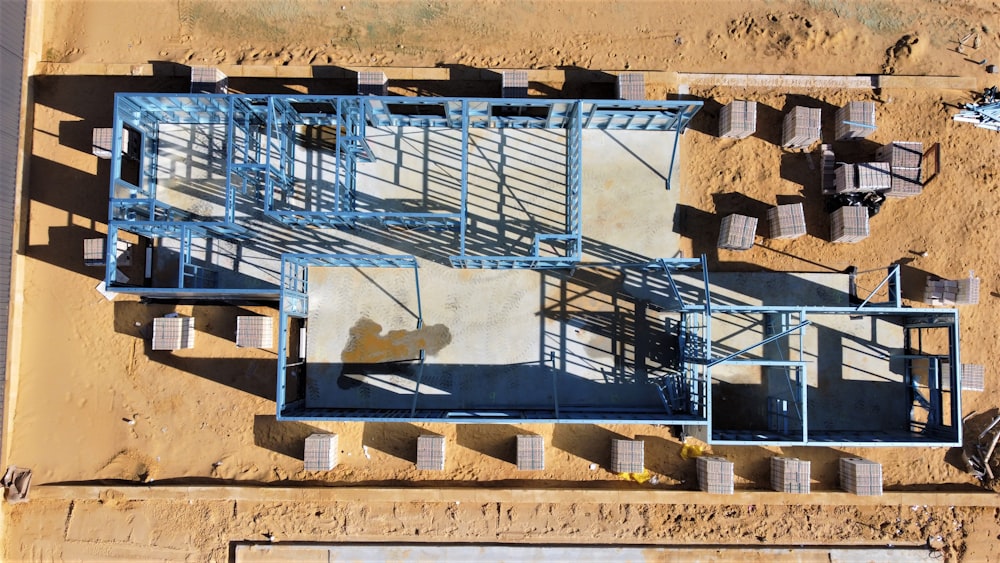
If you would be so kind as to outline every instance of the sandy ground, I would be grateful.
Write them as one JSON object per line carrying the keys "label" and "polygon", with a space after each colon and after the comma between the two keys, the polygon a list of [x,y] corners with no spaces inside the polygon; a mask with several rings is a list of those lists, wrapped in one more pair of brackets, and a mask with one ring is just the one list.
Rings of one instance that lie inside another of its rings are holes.
{"label": "sandy ground", "polygon": [[[35,483],[119,482],[275,484],[294,480],[366,485],[479,483],[488,486],[629,486],[607,470],[607,438],[643,436],[655,488],[693,489],[693,464],[679,457],[680,442],[665,427],[538,425],[522,428],[547,437],[547,470],[527,476],[515,470],[510,447],[519,427],[500,425],[323,424],[275,423],[273,351],[235,348],[235,317],[241,310],[275,315],[268,306],[148,306],[123,297],[110,303],[93,290],[103,271],[81,265],[81,240],[105,230],[108,167],[89,153],[90,128],[109,123],[114,90],[182,90],[185,84],[169,79],[113,79],[67,76],[35,79],[28,183],[24,304],[17,401],[5,441],[9,462],[34,469]],[[31,31],[43,33],[42,60],[71,63],[167,61],[189,63],[516,67],[838,74],[875,73],[963,75],[988,83],[982,69],[950,49],[949,42],[976,28],[982,44],[970,57],[1000,59],[1000,5],[996,2],[666,2],[212,2],[152,0],[138,3],[51,1]],[[961,309],[963,362],[987,364],[987,392],[963,394],[963,413],[995,411],[1000,401],[991,353],[1000,343],[1000,221],[1000,145],[995,134],[951,121],[947,104],[968,101],[964,91],[901,90],[859,95],[831,91],[775,92],[692,87],[691,94],[708,100],[682,144],[684,214],[678,225],[688,251],[708,254],[715,269],[816,271],[882,267],[901,260],[909,293],[926,273],[955,278],[974,270],[984,282],[981,305]],[[96,500],[42,500],[5,508],[4,554],[8,560],[91,559],[227,559],[229,540],[259,540],[267,530],[300,540],[394,536],[404,539],[517,541],[475,524],[498,517],[495,504],[454,507],[448,503],[316,504],[117,500],[111,495]],[[799,544],[849,542],[919,544],[939,535],[949,556],[980,560],[999,557],[1000,515],[995,508],[936,508],[909,515],[890,507],[814,506],[770,506],[754,515],[751,506],[658,506],[575,503],[570,494],[562,504],[517,504],[506,515],[538,541]],[[781,150],[774,144],[781,109],[796,102],[837,106],[850,99],[875,99],[879,128],[870,141],[913,140],[941,143],[943,169],[920,197],[888,203],[872,223],[872,237],[856,245],[829,244],[810,156]],[[738,488],[766,488],[769,450],[813,460],[814,490],[836,489],[836,459],[849,452],[882,462],[887,490],[975,490],[977,482],[948,463],[944,449],[719,448],[715,451],[735,461]],[[766,240],[748,252],[716,251],[717,213],[751,212],[797,196],[805,199],[810,235],[793,241]],[[199,318],[196,349],[172,354],[147,349],[151,318],[173,310]],[[760,134],[740,142],[715,138],[718,106],[738,97],[757,100],[762,108]],[[318,429],[340,434],[341,466],[322,477],[301,471],[302,438]],[[452,446],[444,474],[418,473],[413,466],[415,436],[425,430],[445,435]]]}

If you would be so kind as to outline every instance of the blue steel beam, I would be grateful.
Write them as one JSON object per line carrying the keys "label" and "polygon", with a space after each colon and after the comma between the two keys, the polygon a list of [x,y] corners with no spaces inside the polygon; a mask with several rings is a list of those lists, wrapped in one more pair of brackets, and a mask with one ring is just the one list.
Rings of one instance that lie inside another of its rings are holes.
{"label": "blue steel beam", "polygon": [[464,257],[467,253],[466,248],[467,214],[468,196],[469,127],[468,110],[468,101],[463,99],[462,108],[462,146],[461,163],[460,186],[461,191],[460,196],[460,212],[461,216],[460,225],[460,237],[459,254]]}
{"label": "blue steel beam", "polygon": [[731,360],[753,349],[767,344],[773,342],[807,326],[813,323],[809,320],[805,320],[797,325],[781,332],[773,335],[755,344],[723,357],[714,359],[707,364],[708,368]]}
{"label": "blue steel beam", "polygon": [[[894,264],[889,269],[887,276],[873,289],[869,295],[857,308],[857,310],[861,310],[875,295],[881,288],[894,279],[898,280],[899,272],[899,264]],[[895,306],[899,306],[898,301]]]}

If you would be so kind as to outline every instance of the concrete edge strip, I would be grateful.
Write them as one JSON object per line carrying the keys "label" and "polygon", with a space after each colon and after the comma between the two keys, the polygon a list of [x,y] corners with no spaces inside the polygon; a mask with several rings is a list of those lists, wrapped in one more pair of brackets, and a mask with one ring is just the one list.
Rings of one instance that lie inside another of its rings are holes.
{"label": "concrete edge strip", "polygon": [[857,496],[845,492],[827,491],[798,495],[766,491],[738,491],[732,495],[720,495],[697,491],[670,491],[643,489],[630,490],[474,488],[422,487],[389,488],[379,487],[303,487],[153,486],[40,485],[31,490],[31,500],[55,501],[97,500],[107,495],[126,501],[209,501],[304,502],[426,503],[447,502],[530,504],[571,504],[575,503],[618,504],[741,505],[786,505],[792,503],[803,506],[941,506],[1000,507],[1000,495],[987,492],[886,492],[881,496]]}
{"label": "concrete edge strip", "polygon": [[[977,78],[968,76],[830,75],[806,75],[687,73],[667,71],[643,71],[647,83],[674,85],[682,84],[739,88],[796,89],[838,89],[869,90],[875,88],[941,89],[975,90],[978,86]],[[500,82],[500,69],[460,69],[429,67],[369,67],[238,65],[221,64],[216,66],[229,77],[238,78],[352,79],[361,71],[383,71],[390,81],[436,81],[455,80]],[[189,66],[179,63],[136,64],[122,63],[67,63],[39,62],[34,69],[40,75],[169,76],[188,76]],[[529,82],[550,83],[563,83],[570,81],[613,82],[619,71],[527,69]]]}

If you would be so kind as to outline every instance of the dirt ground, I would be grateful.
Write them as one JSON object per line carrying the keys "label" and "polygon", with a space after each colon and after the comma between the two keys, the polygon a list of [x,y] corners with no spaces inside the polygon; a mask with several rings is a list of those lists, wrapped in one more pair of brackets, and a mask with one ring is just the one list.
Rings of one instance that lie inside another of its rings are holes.
{"label": "dirt ground", "polygon": [[[81,264],[81,241],[106,231],[108,165],[90,155],[90,128],[110,123],[114,91],[183,90],[184,82],[169,78],[36,77],[31,84],[26,233],[20,249],[24,279],[17,391],[4,441],[8,462],[34,469],[34,484],[276,485],[307,481],[358,486],[576,487],[693,490],[693,463],[679,458],[680,444],[667,428],[630,426],[277,423],[274,416],[274,352],[235,348],[235,316],[243,311],[275,315],[267,306],[147,305],[122,297],[110,303],[94,290],[104,271]],[[50,0],[28,31],[42,34],[40,59],[71,64],[171,62],[198,64],[547,68],[742,73],[953,75],[974,77],[981,87],[997,83],[970,59],[1000,60],[1000,3],[987,1],[843,1],[503,2],[359,2],[349,1],[201,2],[194,0],[127,2]],[[961,309],[962,361],[987,365],[987,392],[963,394],[963,414],[977,412],[968,425],[976,431],[1000,404],[992,353],[1000,343],[1000,143],[995,133],[951,121],[952,105],[970,100],[968,91],[914,89],[856,93],[828,90],[782,92],[692,86],[689,93],[707,101],[682,143],[682,233],[686,252],[705,253],[716,270],[839,271],[852,264],[863,270],[903,263],[904,295],[912,295],[927,273],[955,279],[973,270],[983,281],[981,304]],[[302,541],[392,537],[414,541],[537,541],[590,543],[911,544],[931,543],[952,558],[974,561],[1000,558],[1000,510],[991,506],[851,506],[814,506],[795,496],[769,506],[577,503],[570,491],[557,503],[315,502],[122,499],[111,489],[95,498],[69,500],[49,494],[23,505],[3,505],[6,560],[109,559],[227,560],[231,541],[260,541],[264,532]],[[775,146],[779,116],[784,107],[802,102],[832,107],[857,98],[876,100],[878,129],[868,142],[842,149],[855,158],[892,139],[941,143],[942,173],[916,198],[890,201],[872,221],[872,237],[856,245],[831,245],[817,187],[818,159]],[[740,489],[766,489],[770,451],[811,459],[815,491],[836,490],[836,459],[848,453],[882,462],[887,491],[976,491],[979,483],[949,462],[945,448],[716,448],[734,462]],[[763,217],[761,209],[796,197],[805,201],[809,235],[792,241],[764,239],[749,252],[716,251],[717,214],[743,211]],[[197,348],[172,354],[148,350],[151,319],[173,310],[198,318]],[[652,482],[627,484],[606,469],[608,438],[643,436]],[[761,108],[759,135],[737,141],[715,137],[719,106],[735,98],[756,100]],[[302,471],[302,438],[319,429],[340,434],[340,466],[324,477]],[[512,465],[512,436],[525,430],[546,436],[546,470],[527,477]],[[413,466],[415,435],[428,430],[448,437],[448,464],[443,474],[418,473]],[[955,53],[956,40],[973,29],[980,34],[980,49]]]}

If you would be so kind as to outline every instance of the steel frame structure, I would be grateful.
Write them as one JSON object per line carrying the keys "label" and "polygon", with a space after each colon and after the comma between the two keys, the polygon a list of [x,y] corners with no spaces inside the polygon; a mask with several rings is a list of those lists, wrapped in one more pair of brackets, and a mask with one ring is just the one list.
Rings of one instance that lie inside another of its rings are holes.
{"label": "steel frame structure", "polygon": [[[191,259],[192,241],[201,238],[247,239],[255,236],[253,225],[237,215],[237,195],[252,199],[266,219],[293,228],[354,228],[360,224],[417,229],[453,229],[459,233],[459,249],[449,260],[455,268],[514,269],[571,269],[579,266],[582,254],[582,135],[584,129],[684,131],[701,102],[673,101],[420,98],[366,96],[117,94],[115,101],[106,282],[110,290],[154,297],[238,297],[276,299],[280,305],[277,413],[281,420],[323,420],[513,422],[582,422],[679,424],[711,443],[844,446],[873,445],[949,446],[962,443],[957,311],[905,309],[900,302],[898,270],[891,270],[877,289],[888,286],[889,301],[875,304],[871,295],[853,307],[747,307],[713,303],[705,259],[659,259],[644,265],[613,264],[609,267],[639,267],[662,277],[674,300],[668,311],[679,315],[679,369],[655,381],[663,412],[627,412],[599,403],[585,410],[560,407],[557,392],[551,409],[501,412],[452,412],[419,408],[417,391],[411,409],[383,410],[349,409],[308,409],[286,396],[286,380],[304,365],[290,361],[288,332],[293,321],[308,317],[308,272],[311,267],[412,268],[419,298],[419,273],[416,258],[406,255],[282,254],[280,283],[274,288],[204,287],[206,276]],[[912,400],[908,432],[830,433],[808,427],[806,369],[804,359],[759,360],[743,357],[752,349],[796,337],[801,351],[804,331],[817,315],[857,315],[882,317],[905,327],[905,381]],[[469,147],[469,130],[475,128],[566,129],[566,179],[565,232],[535,237],[530,254],[522,256],[479,256],[466,252]],[[460,211],[452,213],[400,213],[357,211],[357,164],[374,159],[366,140],[366,127],[435,127],[462,131]],[[225,207],[221,218],[210,220],[170,206],[156,197],[159,132],[162,124],[209,124],[225,126]],[[774,409],[767,429],[733,431],[713,427],[711,391],[713,367],[723,364],[767,366],[784,369],[790,386],[784,410]],[[324,211],[295,209],[289,196],[295,188],[295,141],[299,126],[324,126],[335,130],[336,166],[333,209]],[[119,231],[179,241],[180,253],[176,287],[142,287],[117,284],[116,244]],[[726,314],[757,315],[775,320],[765,337],[754,345],[731,354],[712,356],[712,317]],[[702,300],[683,297],[673,274],[700,269],[704,288]],[[948,354],[923,352],[922,330],[948,330]],[[139,175],[133,182],[122,177],[122,158],[137,158]],[[123,127],[139,144],[131,157],[121,145]],[[917,381],[912,366],[925,361],[929,364],[927,381]],[[556,243],[564,249],[558,256],[543,255],[542,246]],[[944,390],[951,389],[946,415]]]}
{"label": "steel frame structure", "polygon": [[[253,238],[253,229],[236,217],[236,192],[257,200],[265,217],[291,227],[355,228],[359,223],[413,229],[449,229],[459,231],[459,251],[450,258],[453,267],[505,269],[570,268],[580,260],[582,252],[582,129],[682,131],[703,103],[696,101],[651,101],[347,96],[210,94],[117,94],[115,100],[111,191],[109,209],[109,232],[126,231],[152,238],[167,237],[181,241],[212,237],[231,239]],[[469,130],[473,128],[566,129],[566,164],[567,191],[564,233],[535,235],[530,255],[480,256],[468,252],[466,240],[468,196]],[[452,213],[358,211],[357,206],[357,163],[374,161],[365,136],[367,127],[414,127],[459,129],[462,133],[460,210]],[[226,128],[225,207],[221,220],[207,220],[171,206],[156,198],[159,134],[161,124],[219,125]],[[336,181],[333,210],[319,211],[295,209],[289,200],[296,183],[294,149],[298,126],[331,127],[335,132]],[[139,179],[134,183],[122,177],[121,129],[128,128],[141,143],[138,157]],[[106,276],[108,287],[120,292],[166,294],[170,293],[116,284],[116,259],[109,251]],[[218,288],[188,287],[182,275],[175,290],[209,296],[229,293]],[[542,248],[557,247],[556,255],[545,254]],[[190,270],[193,265],[182,261],[178,270]]]}
{"label": "steel frame structure", "polygon": [[[960,362],[958,344],[959,328],[957,310],[904,308],[899,294],[899,267],[892,267],[877,288],[858,305],[843,307],[747,306],[714,304],[704,255],[701,259],[659,259],[647,264],[605,264],[601,266],[621,268],[639,267],[662,278],[673,303],[663,311],[679,315],[679,369],[660,375],[652,384],[662,403],[662,411],[627,411],[596,405],[586,409],[560,406],[557,389],[551,409],[450,411],[418,408],[420,375],[411,409],[360,409],[306,408],[302,400],[286,397],[286,335],[280,338],[277,406],[279,420],[452,422],[591,423],[667,424],[684,426],[686,432],[712,444],[851,447],[862,446],[952,446],[961,443],[961,401]],[[809,363],[803,355],[805,330],[815,318],[833,315],[879,318],[904,327],[904,354],[895,357],[905,360],[904,386],[911,405],[906,430],[837,431],[810,428],[808,414],[809,392],[807,373]],[[737,430],[720,428],[713,422],[712,369],[723,364],[785,370],[789,394],[767,398],[768,423],[766,428]],[[714,355],[711,328],[713,317],[725,315],[770,317],[776,321],[761,341],[726,355]],[[359,265],[355,263],[331,264],[328,257],[301,256],[287,262],[300,270],[289,270],[283,288],[281,330],[289,328],[288,318],[305,318],[308,314],[306,265]],[[796,339],[799,356],[776,359],[746,358],[748,351],[787,339]],[[948,330],[948,353],[925,353],[920,342],[923,329]],[[678,272],[701,272],[701,299],[685,298],[673,276]],[[370,267],[410,267],[410,262],[392,262],[393,257],[352,257]],[[915,375],[914,363],[928,361],[930,376],[923,380]],[[883,287],[888,287],[889,300],[873,304],[873,294]],[[422,374],[424,356],[421,352],[418,373]]]}

